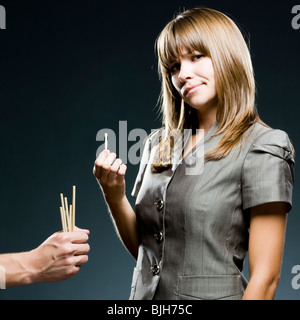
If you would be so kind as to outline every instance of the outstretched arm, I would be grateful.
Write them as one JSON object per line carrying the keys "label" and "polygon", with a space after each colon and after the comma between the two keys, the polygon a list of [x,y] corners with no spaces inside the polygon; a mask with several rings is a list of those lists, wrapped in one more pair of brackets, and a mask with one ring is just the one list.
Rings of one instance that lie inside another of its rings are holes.
{"label": "outstretched arm", "polygon": [[40,282],[53,282],[67,279],[78,273],[82,264],[86,263],[88,260],[89,245],[87,244],[89,231],[77,228],[72,232],[58,232],[53,234],[36,249],[26,252],[4,254],[0,255],[0,261],[2,281],[5,279],[5,288],[17,286],[27,285]]}

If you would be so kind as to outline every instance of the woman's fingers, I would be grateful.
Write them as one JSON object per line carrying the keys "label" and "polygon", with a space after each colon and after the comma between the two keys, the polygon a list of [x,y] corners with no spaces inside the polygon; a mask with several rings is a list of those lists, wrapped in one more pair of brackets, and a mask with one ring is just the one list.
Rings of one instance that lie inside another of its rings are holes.
{"label": "woman's fingers", "polygon": [[99,180],[101,184],[104,183],[106,183],[107,179],[107,175],[109,174],[111,165],[114,161],[116,157],[116,155],[115,153],[111,153],[107,150],[104,150],[104,151],[100,153],[99,157],[96,159],[94,169],[94,173],[95,177]]}
{"label": "woman's fingers", "polygon": [[94,176],[98,179],[100,179],[100,174],[102,167],[103,164],[105,160],[109,154],[109,151],[107,150],[103,150],[105,151],[102,151],[96,160],[94,166],[93,170]]}
{"label": "woman's fingers", "polygon": [[109,153],[107,157],[105,159],[102,167],[106,170],[110,170],[111,166],[114,162],[116,158],[116,154],[114,153]]}
{"label": "woman's fingers", "polygon": [[118,172],[118,177],[116,178],[120,179],[123,179],[125,175],[127,168],[128,167],[124,164],[121,164],[121,165]]}
{"label": "woman's fingers", "polygon": [[109,175],[108,173],[107,179],[107,183],[110,184],[114,182],[117,176],[119,169],[122,164],[122,160],[120,159],[116,159],[112,165],[111,164]]}
{"label": "woman's fingers", "polygon": [[124,179],[124,177],[126,170],[126,165],[122,164],[122,160],[118,158],[116,158],[116,154],[115,153],[111,153],[107,150],[104,150],[95,161],[94,172],[95,177],[99,180],[101,184],[107,184],[105,183],[112,184],[117,178],[118,182],[120,179]]}

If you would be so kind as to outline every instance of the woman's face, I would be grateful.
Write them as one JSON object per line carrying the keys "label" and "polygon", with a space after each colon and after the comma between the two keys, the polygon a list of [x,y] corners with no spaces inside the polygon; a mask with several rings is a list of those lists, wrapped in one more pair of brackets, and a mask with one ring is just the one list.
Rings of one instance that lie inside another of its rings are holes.
{"label": "woman's face", "polygon": [[172,84],[186,103],[201,113],[206,112],[217,107],[217,96],[216,92],[214,70],[211,58],[205,56],[198,51],[190,52],[184,48],[181,55],[171,64],[171,76]]}

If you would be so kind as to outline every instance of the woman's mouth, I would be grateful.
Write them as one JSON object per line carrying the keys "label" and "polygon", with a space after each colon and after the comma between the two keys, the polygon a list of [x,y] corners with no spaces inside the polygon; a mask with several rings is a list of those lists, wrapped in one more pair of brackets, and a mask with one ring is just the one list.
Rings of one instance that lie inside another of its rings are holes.
{"label": "woman's mouth", "polygon": [[204,84],[202,83],[195,85],[186,87],[184,91],[183,95],[186,96],[190,95],[197,91],[199,87],[200,87]]}

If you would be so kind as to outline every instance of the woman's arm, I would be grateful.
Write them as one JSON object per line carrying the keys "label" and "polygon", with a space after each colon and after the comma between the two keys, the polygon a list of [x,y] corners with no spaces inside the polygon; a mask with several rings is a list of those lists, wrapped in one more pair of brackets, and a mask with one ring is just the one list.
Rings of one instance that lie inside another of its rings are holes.
{"label": "woman's arm", "polygon": [[121,159],[116,159],[116,154],[112,153],[107,150],[104,150],[95,161],[94,174],[101,188],[106,201],[117,231],[120,238],[125,247],[132,255],[136,260],[138,253],[138,249],[139,243],[137,229],[136,216],[126,196],[125,187],[125,175],[127,167],[123,164]]}
{"label": "woman's arm", "polygon": [[273,202],[251,208],[249,244],[249,282],[244,294],[243,300],[269,300],[274,298],[280,277],[283,252],[287,217],[287,208],[285,203],[281,202]]}

